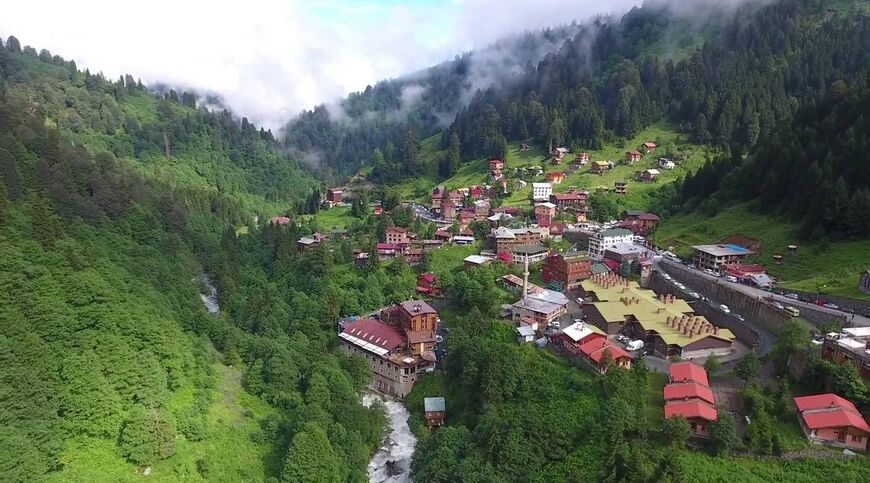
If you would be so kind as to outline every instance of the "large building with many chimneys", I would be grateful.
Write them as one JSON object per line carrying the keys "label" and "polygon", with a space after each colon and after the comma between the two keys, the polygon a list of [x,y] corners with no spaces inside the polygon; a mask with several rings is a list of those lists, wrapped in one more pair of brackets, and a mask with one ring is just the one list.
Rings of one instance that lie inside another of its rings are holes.
{"label": "large building with many chimneys", "polygon": [[712,354],[721,355],[730,354],[735,337],[730,330],[714,326],[704,317],[696,314],[687,302],[670,294],[658,295],[651,290],[644,289],[634,282],[612,273],[594,275],[580,284],[586,301],[582,307],[588,321],[609,334],[622,333],[634,339],[643,340],[647,346],[652,346],[655,353],[663,357],[677,356],[687,359],[706,357]]}

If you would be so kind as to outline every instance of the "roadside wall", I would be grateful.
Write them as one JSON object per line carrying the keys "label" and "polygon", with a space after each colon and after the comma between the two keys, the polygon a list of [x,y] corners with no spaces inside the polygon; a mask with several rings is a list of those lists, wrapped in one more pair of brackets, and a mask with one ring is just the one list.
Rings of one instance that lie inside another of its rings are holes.
{"label": "roadside wall", "polygon": [[[870,316],[870,301],[859,300],[832,295],[823,295],[822,298],[824,298],[826,302],[838,305],[842,309],[849,310],[865,316]],[[807,297],[814,299],[819,295],[816,293],[808,292],[778,287],[777,286],[777,291],[781,291],[785,293],[793,293],[803,297]]]}
{"label": "roadside wall", "polygon": [[[695,290],[719,302],[728,305],[731,310],[744,316],[770,332],[777,333],[790,318],[786,313],[774,307],[763,300],[733,289],[727,283],[719,281],[712,281],[686,268],[663,264],[658,265],[672,275],[676,274],[678,279],[684,282]],[[824,311],[801,305],[799,308],[802,317],[817,326],[835,320],[846,323],[846,318],[842,316],[837,316]]]}

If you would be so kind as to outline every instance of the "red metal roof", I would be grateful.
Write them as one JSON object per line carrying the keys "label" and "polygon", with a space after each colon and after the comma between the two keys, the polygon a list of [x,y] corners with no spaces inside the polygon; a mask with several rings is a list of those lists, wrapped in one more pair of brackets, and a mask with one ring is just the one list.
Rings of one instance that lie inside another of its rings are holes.
{"label": "red metal roof", "polygon": [[856,407],[852,402],[832,393],[800,397],[794,399],[796,405],[799,410],[806,426],[811,429],[847,427],[853,427],[861,430],[870,433],[870,426],[858,411]]}
{"label": "red metal roof", "polygon": [[388,227],[386,228],[386,232],[405,233],[408,231],[400,227],[392,226],[393,227]]}
{"label": "red metal roof", "polygon": [[581,352],[592,359],[596,364],[601,362],[605,350],[609,351],[613,360],[624,358],[632,359],[631,355],[623,349],[615,345],[605,338],[594,338],[580,345],[578,349]]}
{"label": "red metal roof", "polygon": [[644,213],[639,216],[638,217],[639,220],[652,221],[659,221],[660,219],[658,216],[652,213]]}
{"label": "red metal roof", "polygon": [[687,418],[698,418],[710,421],[717,421],[717,411],[714,406],[699,399],[691,399],[684,401],[674,401],[666,402],[664,409],[665,418],[668,419],[679,416]]}
{"label": "red metal roof", "polygon": [[814,409],[825,409],[835,407],[852,410],[857,412],[857,408],[852,402],[833,393],[826,393],[822,394],[799,397],[794,398],[794,402],[800,411],[804,411]]}
{"label": "red metal roof", "polygon": [[562,201],[581,201],[586,199],[588,197],[584,194],[580,193],[557,193],[553,194],[555,200]]}
{"label": "red metal roof", "polygon": [[391,243],[377,243],[376,245],[376,249],[379,250],[398,250],[401,248],[399,245]]}
{"label": "red metal roof", "polygon": [[419,275],[418,279],[426,282],[431,284],[435,282],[437,277],[436,276],[433,272],[427,272]]}
{"label": "red metal roof", "polygon": [[691,398],[698,398],[711,404],[715,403],[712,390],[708,387],[697,382],[688,382],[684,383],[674,383],[666,385],[663,392],[665,401],[676,400],[683,400]]}
{"label": "red metal roof", "polygon": [[405,340],[402,334],[398,329],[373,319],[360,319],[345,325],[344,332],[366,342],[370,343],[387,350],[392,351],[404,345]]}
{"label": "red metal roof", "polygon": [[686,382],[693,381],[709,387],[708,377],[705,370],[700,366],[691,362],[680,362],[669,365],[669,371],[671,382]]}

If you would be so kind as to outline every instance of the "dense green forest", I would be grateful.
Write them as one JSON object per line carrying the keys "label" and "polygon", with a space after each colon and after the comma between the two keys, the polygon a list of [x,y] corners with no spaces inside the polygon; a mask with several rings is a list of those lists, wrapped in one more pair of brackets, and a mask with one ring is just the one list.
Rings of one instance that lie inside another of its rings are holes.
{"label": "dense green forest", "polygon": [[818,239],[834,236],[865,238],[870,236],[870,225],[866,216],[870,208],[870,166],[866,161],[870,143],[870,127],[866,115],[870,110],[870,77],[864,76],[850,85],[837,81],[823,97],[798,111],[791,123],[786,123],[757,147],[747,159],[737,156],[727,156],[714,160],[684,180],[677,201],[685,209],[699,208],[706,213],[715,213],[724,204],[747,200],[754,201],[768,213],[777,212],[800,223],[803,237]]}
{"label": "dense green forest", "polygon": [[[279,147],[270,134],[230,115],[195,109],[189,93],[154,95],[129,76],[116,82],[76,70],[73,63],[22,45],[11,36],[0,50],[0,316],[0,481],[70,480],[128,480],[148,466],[158,481],[298,479],[301,470],[313,481],[365,481],[365,465],[383,433],[383,412],[360,406],[358,392],[369,381],[364,361],[340,356],[334,348],[335,317],[408,297],[416,279],[406,266],[350,269],[348,249],[300,255],[294,241],[311,226],[256,227],[253,215],[278,206],[292,212],[314,182]],[[201,273],[212,274],[220,290],[221,314],[207,314],[199,298]],[[248,225],[248,235],[236,238],[238,225]],[[240,381],[232,378],[236,365],[244,370]]]}
{"label": "dense green forest", "polygon": [[[568,38],[540,60],[516,72],[492,66],[504,80],[474,91],[467,105],[459,105],[452,123],[443,129],[441,147],[449,152],[439,162],[438,172],[444,179],[455,173],[461,162],[486,157],[504,158],[508,141],[531,140],[546,149],[561,144],[573,149],[598,149],[603,145],[629,139],[654,122],[666,119],[681,127],[693,142],[745,150],[774,132],[780,123],[789,120],[798,107],[823,93],[836,81],[852,81],[870,65],[870,17],[860,1],[782,0],[762,7],[752,2],[732,13],[689,16],[676,14],[664,3],[651,3],[634,9],[619,19],[606,18],[560,32]],[[390,184],[420,174],[419,141],[438,127],[411,116],[403,123],[382,124],[378,139],[352,123],[330,122],[325,106],[290,123],[284,143],[305,150],[312,146],[325,155],[335,172],[351,172],[364,161],[373,165],[372,179]],[[385,96],[398,103],[402,82],[353,95],[344,103],[370,105]],[[426,98],[451,99],[462,76],[427,85]],[[433,78],[449,69],[465,73],[463,61],[473,61],[473,57],[431,70]],[[421,103],[420,112],[437,112],[444,106]]]}

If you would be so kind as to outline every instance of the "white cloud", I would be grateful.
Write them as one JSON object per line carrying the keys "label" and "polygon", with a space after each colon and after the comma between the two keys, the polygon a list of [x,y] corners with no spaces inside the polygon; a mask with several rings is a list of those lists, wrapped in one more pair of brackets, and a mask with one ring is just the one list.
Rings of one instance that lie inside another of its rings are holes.
{"label": "white cloud", "polygon": [[[418,70],[476,47],[482,47],[510,33],[569,23],[601,13],[620,13],[641,2],[637,0],[534,0],[420,0],[415,2],[396,0],[250,0],[246,1],[158,0],[135,4],[104,0],[25,0],[5,5],[0,20],[0,34],[14,34],[25,44],[45,49],[113,78],[128,72],[141,80],[218,93],[235,113],[275,129],[302,109],[333,100],[380,80]],[[406,101],[410,106],[421,93],[409,90]]]}

